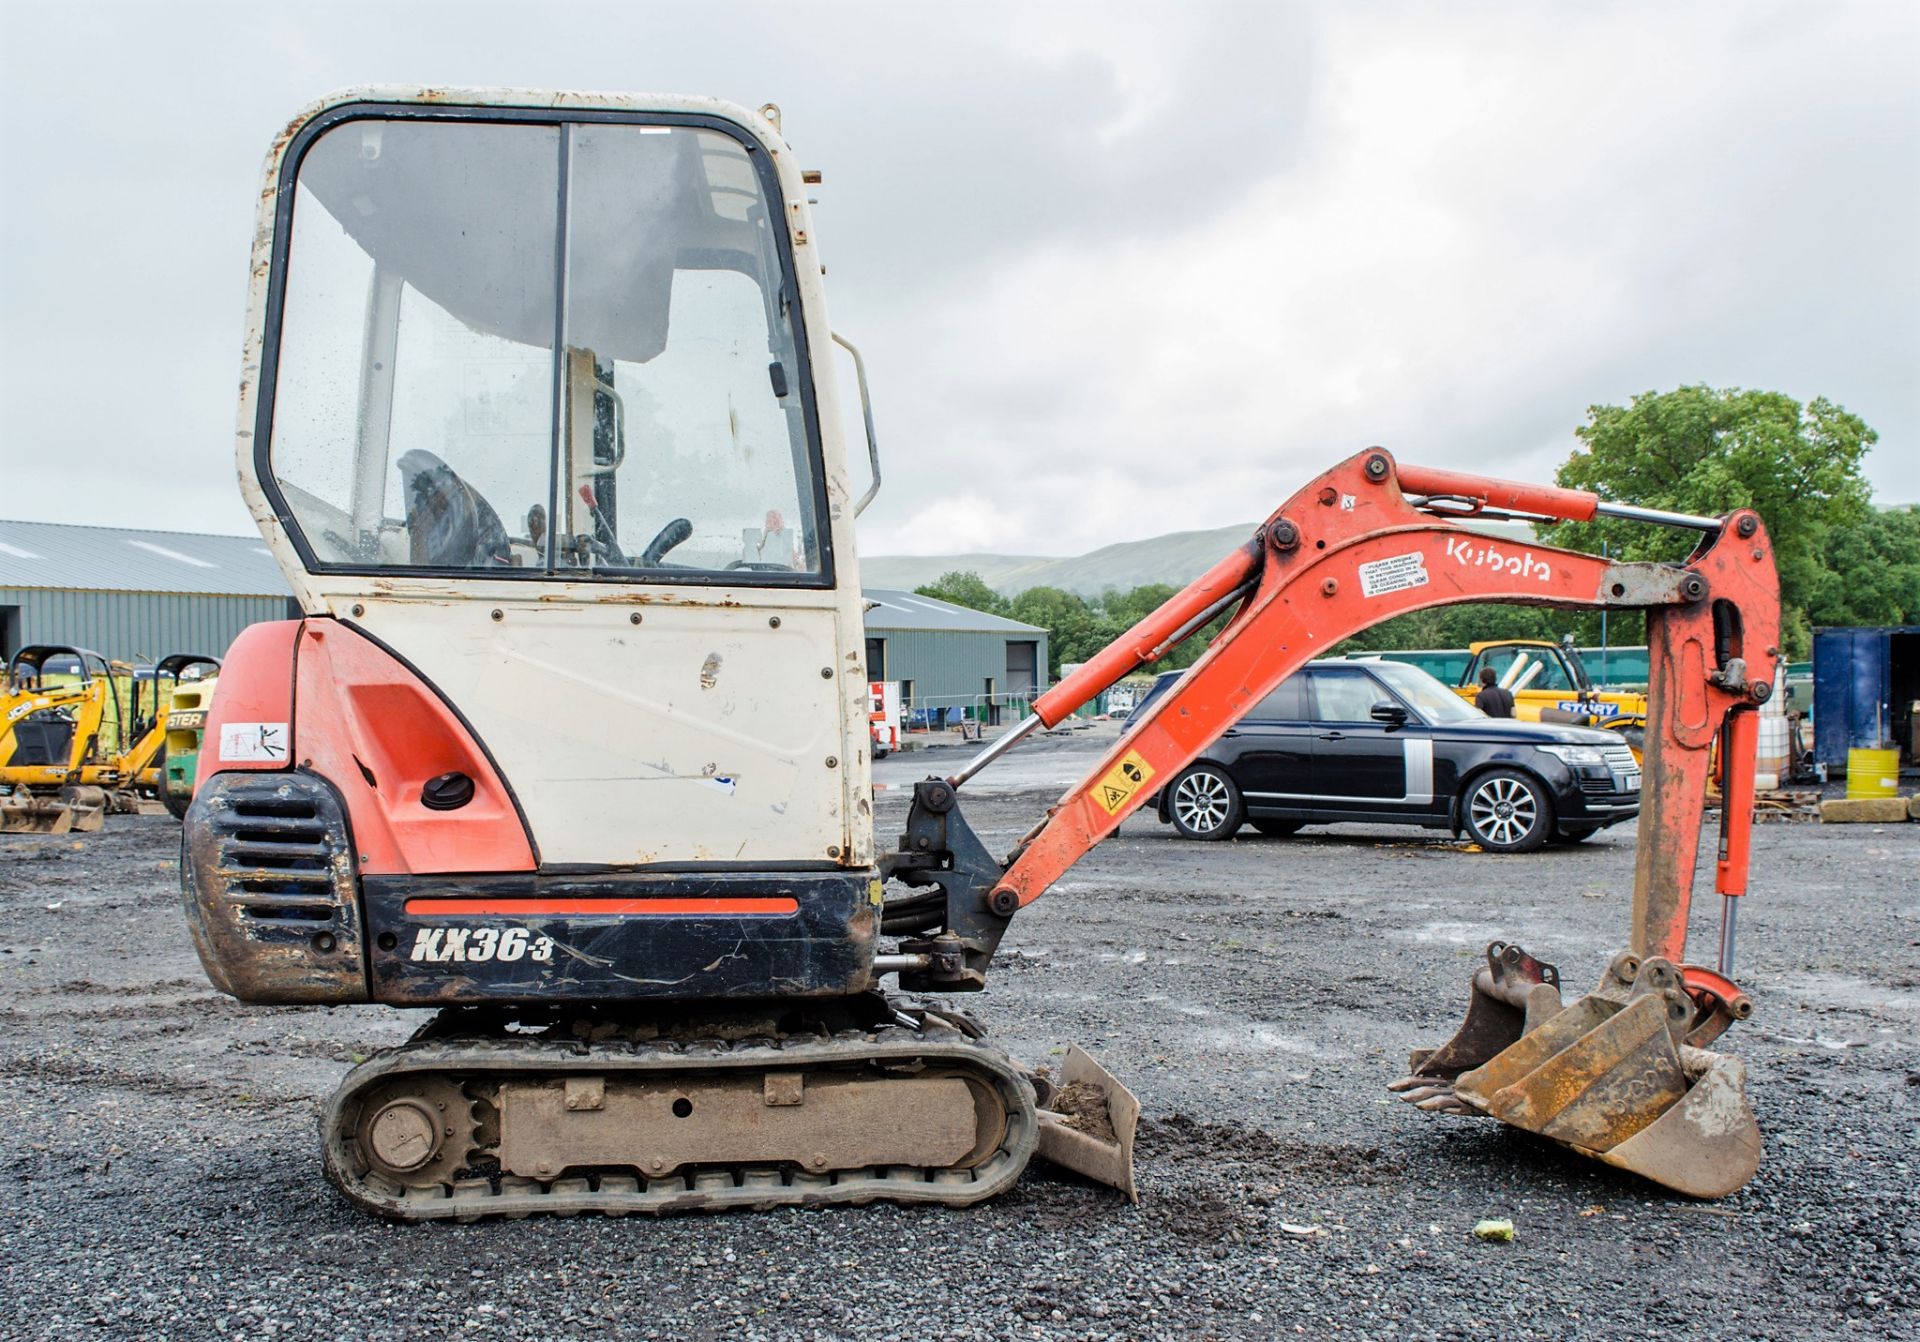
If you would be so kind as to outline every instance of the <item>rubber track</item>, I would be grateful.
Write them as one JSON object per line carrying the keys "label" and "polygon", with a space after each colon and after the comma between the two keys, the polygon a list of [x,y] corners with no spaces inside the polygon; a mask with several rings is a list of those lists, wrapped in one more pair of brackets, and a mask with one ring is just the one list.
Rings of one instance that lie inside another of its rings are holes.
{"label": "rubber track", "polygon": [[[618,1215],[860,1204],[879,1200],[964,1206],[995,1196],[1015,1182],[1035,1150],[1039,1123],[1031,1084],[1006,1055],[933,1018],[921,1030],[893,1024],[832,1035],[733,1043],[725,1041],[584,1042],[535,1037],[491,1036],[418,1039],[374,1056],[350,1071],[323,1109],[320,1125],[326,1176],[351,1202],[374,1215],[405,1222],[598,1213]],[[468,1086],[512,1075],[624,1075],[856,1066],[872,1060],[896,1066],[921,1062],[961,1068],[993,1087],[1006,1105],[1007,1131],[1000,1148],[970,1168],[888,1167],[814,1174],[762,1164],[732,1168],[705,1166],[656,1179],[631,1173],[565,1176],[546,1182],[505,1174],[410,1187],[377,1172],[363,1173],[353,1131],[357,1097],[381,1081],[411,1075],[459,1076]]]}

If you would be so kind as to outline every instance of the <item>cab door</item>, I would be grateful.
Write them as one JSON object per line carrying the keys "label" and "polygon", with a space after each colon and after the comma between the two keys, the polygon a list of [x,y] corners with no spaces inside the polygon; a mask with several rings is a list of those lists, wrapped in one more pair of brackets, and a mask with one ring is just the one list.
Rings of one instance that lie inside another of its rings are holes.
{"label": "cab door", "polygon": [[1366,812],[1414,812],[1432,808],[1432,743],[1430,731],[1410,710],[1403,726],[1376,721],[1371,715],[1374,705],[1384,703],[1407,709],[1385,685],[1357,666],[1352,669],[1317,669],[1310,673],[1311,734],[1316,808],[1333,816]]}

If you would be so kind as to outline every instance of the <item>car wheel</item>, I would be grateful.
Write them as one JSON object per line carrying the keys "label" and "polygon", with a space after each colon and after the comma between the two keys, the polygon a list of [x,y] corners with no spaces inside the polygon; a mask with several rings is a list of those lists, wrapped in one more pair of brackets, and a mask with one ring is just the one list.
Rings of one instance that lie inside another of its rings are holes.
{"label": "car wheel", "polygon": [[1230,777],[1215,766],[1201,763],[1190,767],[1177,777],[1168,790],[1169,817],[1176,831],[1186,838],[1205,841],[1225,840],[1237,832],[1244,818],[1244,807],[1238,789]]}
{"label": "car wheel", "polygon": [[1495,852],[1531,852],[1543,846],[1554,827],[1550,803],[1543,789],[1527,775],[1513,769],[1494,769],[1473,779],[1461,811],[1468,831],[1481,847]]}
{"label": "car wheel", "polygon": [[191,797],[177,795],[163,786],[160,795],[168,812],[177,820],[184,820],[191,801]]}
{"label": "car wheel", "polygon": [[1253,818],[1249,822],[1258,833],[1272,837],[1287,837],[1296,833],[1305,825],[1303,821],[1263,818]]}

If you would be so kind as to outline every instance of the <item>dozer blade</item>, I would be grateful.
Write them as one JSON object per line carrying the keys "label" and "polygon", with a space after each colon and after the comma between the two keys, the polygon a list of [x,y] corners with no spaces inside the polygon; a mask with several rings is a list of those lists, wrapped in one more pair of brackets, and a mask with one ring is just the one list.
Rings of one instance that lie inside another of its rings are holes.
{"label": "dozer blade", "polygon": [[1690,1196],[1714,1199],[1735,1192],[1754,1175],[1761,1152],[1760,1135],[1745,1093],[1745,1068],[1738,1060],[1684,1045],[1697,1010],[1676,967],[1662,959],[1617,958],[1596,990],[1546,1018],[1531,1022],[1520,1037],[1478,1066],[1456,1074],[1450,1085],[1420,1069],[1397,1088],[1423,1081],[1444,1091],[1450,1109],[1495,1117]]}
{"label": "dozer blade", "polygon": [[1037,1152],[1042,1158],[1123,1193],[1130,1202],[1138,1203],[1132,1155],[1141,1108],[1137,1097],[1080,1047],[1070,1045],[1062,1066],[1060,1082],[1042,1102]]}
{"label": "dozer blade", "polygon": [[106,790],[91,786],[70,786],[62,789],[60,803],[72,812],[71,829],[75,832],[94,832],[102,828],[109,805]]}
{"label": "dozer blade", "polygon": [[16,794],[0,798],[0,832],[58,835],[67,833],[74,827],[76,814],[73,808],[58,800]]}

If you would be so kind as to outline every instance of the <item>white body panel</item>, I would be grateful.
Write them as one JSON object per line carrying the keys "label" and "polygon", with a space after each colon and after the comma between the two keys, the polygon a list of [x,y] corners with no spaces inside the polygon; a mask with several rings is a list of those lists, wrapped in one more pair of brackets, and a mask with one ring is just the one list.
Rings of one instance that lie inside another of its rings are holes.
{"label": "white body panel", "polygon": [[389,600],[367,599],[358,625],[399,652],[458,706],[503,770],[529,822],[543,864],[760,863],[837,858],[852,846],[841,778],[864,771],[840,731],[842,685],[864,675],[857,664],[837,671],[834,609],[650,602],[635,626],[630,605],[522,602],[502,607],[498,622],[484,603]]}
{"label": "white body panel", "polygon": [[[515,791],[544,865],[828,862],[860,868],[873,863],[867,684],[851,500],[821,273],[799,165],[771,121],[714,98],[369,87],[333,94],[301,112],[269,149],[255,235],[239,411],[237,462],[243,496],[305,612],[357,624],[413,664],[466,718]],[[309,573],[256,476],[254,441],[280,174],[288,142],[319,111],[358,101],[692,113],[725,118],[749,132],[770,155],[781,185],[807,344],[812,354],[836,587],[830,589],[668,586],[657,583],[436,577],[395,570],[369,575]]]}

